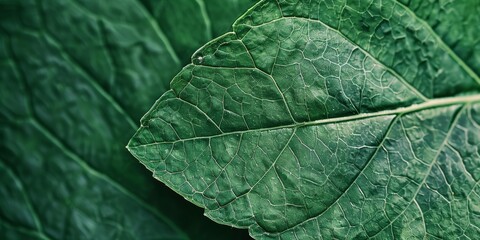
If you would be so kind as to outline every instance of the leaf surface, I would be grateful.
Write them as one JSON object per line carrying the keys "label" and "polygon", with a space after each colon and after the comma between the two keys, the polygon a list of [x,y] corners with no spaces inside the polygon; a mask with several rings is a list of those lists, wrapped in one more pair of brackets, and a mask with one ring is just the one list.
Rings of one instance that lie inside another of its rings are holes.
{"label": "leaf surface", "polygon": [[[197,51],[189,64],[171,81],[171,90],[165,93],[141,120],[141,126],[128,145],[129,150],[160,180],[189,200],[206,209],[205,214],[217,222],[241,228],[249,228],[250,234],[257,239],[350,239],[354,238],[403,239],[474,237],[480,234],[479,204],[480,154],[480,82],[475,64],[455,48],[410,6],[394,1],[309,1],[263,0],[236,21],[232,31],[212,41]],[[479,3],[464,0],[477,8]]]}
{"label": "leaf surface", "polygon": [[[151,178],[151,174],[129,155],[124,146],[137,127],[135,122],[153,101],[168,88],[168,82],[181,69],[182,55],[170,44],[176,41],[175,36],[169,36],[156,18],[139,1],[125,0],[115,2],[93,1],[72,1],[0,0],[0,239],[210,239],[219,238],[234,239],[243,233],[214,223],[203,217],[201,211]],[[189,15],[200,15],[198,9],[191,8]],[[194,28],[189,32],[185,30],[185,36],[197,34]],[[248,8],[238,9],[232,15],[238,15]],[[156,1],[152,8],[168,1]],[[192,28],[188,23],[191,19],[184,19],[184,24]],[[198,1],[184,1],[184,5]],[[178,11],[182,6],[178,5],[173,11]],[[204,42],[197,42],[196,49]]]}
{"label": "leaf surface", "polygon": [[161,28],[168,39],[183,65],[187,64],[193,52],[211,39],[231,30],[231,23],[237,19],[239,15],[255,4],[258,0],[183,0],[171,1],[165,0],[161,1],[153,0],[141,0],[142,4],[146,7]]}

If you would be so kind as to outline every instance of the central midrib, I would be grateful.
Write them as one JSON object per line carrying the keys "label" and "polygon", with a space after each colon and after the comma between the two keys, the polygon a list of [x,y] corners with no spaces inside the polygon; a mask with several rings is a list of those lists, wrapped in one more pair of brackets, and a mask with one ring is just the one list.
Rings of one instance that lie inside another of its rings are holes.
{"label": "central midrib", "polygon": [[[303,122],[271,127],[252,129],[235,131],[206,136],[186,138],[173,141],[158,142],[138,145],[136,146],[132,146],[130,141],[127,148],[131,150],[136,148],[149,146],[163,144],[173,144],[179,142],[204,139],[209,139],[211,138],[237,134],[243,134],[251,132],[258,132],[282,129],[287,128],[295,128],[308,126],[342,122],[351,121],[369,118],[392,115],[405,114],[430,109],[459,104],[464,104],[480,102],[480,93],[477,94],[464,96],[441,98],[433,99],[419,104],[415,104],[410,106],[370,113],[364,113],[353,115],[331,118],[321,119],[308,122]],[[151,120],[157,118],[152,118]]]}

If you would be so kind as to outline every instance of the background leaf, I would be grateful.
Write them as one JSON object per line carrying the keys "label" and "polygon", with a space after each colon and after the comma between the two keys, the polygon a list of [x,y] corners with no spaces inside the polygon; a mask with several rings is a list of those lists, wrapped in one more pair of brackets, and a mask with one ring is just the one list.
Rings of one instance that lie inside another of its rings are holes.
{"label": "background leaf", "polygon": [[[225,20],[230,25],[233,20],[248,8],[252,1],[228,1],[221,5],[229,11],[229,15],[214,16],[219,5],[206,5],[202,1],[186,0],[172,5],[170,1],[143,2],[124,0],[113,3],[101,1],[43,1],[25,0],[19,1],[1,0],[0,5],[0,124],[0,172],[2,186],[0,190],[0,234],[2,239],[187,239],[243,239],[247,234],[214,223],[202,216],[202,210],[193,206],[152,178],[150,173],[127,153],[124,146],[137,127],[137,121],[158,96],[168,88],[168,82],[189,58],[193,51],[217,33]],[[168,5],[168,16],[156,11]],[[178,28],[170,23],[171,18],[177,20]],[[216,20],[209,28],[207,18]]]}
{"label": "background leaf", "polygon": [[[375,239],[473,238],[479,235],[480,218],[478,218],[480,166],[480,80],[473,56],[455,45],[474,46],[478,38],[445,35],[443,28],[422,19],[422,7],[415,8],[414,0],[407,5],[394,1],[289,1],[263,0],[236,21],[231,32],[211,41],[195,53],[191,61],[172,81],[170,90],[163,95],[142,119],[142,125],[129,144],[129,149],[157,178],[194,203],[205,208],[207,216],[218,222],[242,228],[248,228],[252,236],[259,239]],[[444,7],[455,13],[468,6],[478,10],[479,2],[464,0]],[[465,34],[476,36],[475,31],[467,30]]]}

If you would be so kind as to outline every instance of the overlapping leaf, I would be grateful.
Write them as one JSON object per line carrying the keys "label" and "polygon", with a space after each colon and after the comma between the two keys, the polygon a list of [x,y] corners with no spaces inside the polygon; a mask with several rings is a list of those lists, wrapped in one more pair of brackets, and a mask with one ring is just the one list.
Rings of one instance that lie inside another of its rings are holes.
{"label": "overlapping leaf", "polygon": [[[157,16],[152,9],[171,1],[155,1],[151,4],[130,0],[114,1],[74,1],[0,0],[0,195],[0,239],[205,239],[242,237],[240,232],[215,224],[202,216],[200,211],[160,186],[143,167],[128,154],[124,146],[137,127],[136,121],[156,98],[166,90],[169,81],[193,52],[180,51],[182,46],[173,45],[177,36],[169,35],[168,26],[161,25],[171,16]],[[189,15],[176,24],[187,26],[178,31],[185,37],[210,36],[219,29],[214,25],[209,29],[200,26],[206,25],[198,8],[203,1],[187,0],[168,9],[172,15]],[[251,1],[232,1],[222,6],[231,10],[229,22],[246,9]],[[208,39],[201,38],[195,42],[188,42],[190,48],[196,48]],[[222,24],[226,19],[207,14],[211,18]],[[195,7],[184,9],[187,5]]]}
{"label": "overlapping leaf", "polygon": [[[468,56],[443,39],[448,35],[421,18],[420,10],[396,1],[310,1],[264,0],[234,23],[234,32],[225,34],[197,51],[192,60],[172,81],[171,90],[163,95],[141,121],[142,125],[129,144],[129,149],[157,178],[194,203],[205,208],[207,216],[220,223],[249,229],[252,236],[259,239],[348,239],[352,238],[405,239],[474,237],[480,235],[480,189],[478,185],[480,178],[480,82],[475,64],[476,55]],[[466,5],[478,9],[478,2],[464,0],[450,9],[458,12],[457,5]],[[458,44],[471,46],[470,38],[454,37]],[[466,31],[478,37],[478,31]]]}

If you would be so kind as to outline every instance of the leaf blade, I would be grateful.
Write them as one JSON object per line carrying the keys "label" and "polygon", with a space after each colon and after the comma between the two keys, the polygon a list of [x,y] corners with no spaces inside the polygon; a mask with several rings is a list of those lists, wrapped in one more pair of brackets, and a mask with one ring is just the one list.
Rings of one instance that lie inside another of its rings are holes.
{"label": "leaf blade", "polygon": [[[8,1],[1,1],[0,48],[0,117],[0,140],[0,171],[9,173],[1,179],[0,200],[0,235],[6,239],[33,238],[37,239],[118,238],[126,239],[139,238],[186,239],[193,236],[200,239],[243,237],[238,233],[206,221],[197,208],[184,205],[183,199],[156,183],[148,172],[126,152],[124,145],[137,126],[131,119],[138,118],[156,97],[168,88],[168,82],[180,68],[180,61],[188,61],[190,54],[178,60],[179,50],[170,45],[174,39],[167,35],[161,25],[138,1],[122,0],[114,4],[91,1]],[[31,195],[30,203],[21,195]],[[187,215],[194,224],[183,221]],[[241,8],[229,12],[234,16]],[[201,14],[192,9],[191,15]],[[36,212],[38,221],[30,212]],[[188,33],[194,35],[196,28]],[[163,4],[157,1],[153,5]]]}
{"label": "leaf blade", "polygon": [[[454,53],[419,19],[405,17],[413,14],[404,6],[388,0],[383,6],[361,2],[335,6],[323,1],[261,1],[233,24],[234,31],[214,40],[196,52],[191,63],[175,77],[171,84],[172,91],[162,97],[142,120],[142,126],[129,143],[130,152],[149,168],[157,178],[194,203],[205,208],[207,216],[220,223],[248,229],[254,238],[290,239],[320,236],[327,238],[368,238],[384,234],[387,228],[395,236],[457,236],[459,230],[445,231],[424,219],[423,225],[410,230],[402,229],[430,209],[417,194],[424,192],[438,158],[460,119],[472,114],[478,105],[480,85],[477,77],[467,66],[456,60]],[[317,179],[325,179],[333,182],[320,186],[299,170],[300,156],[304,157],[303,164],[347,162],[328,175],[319,170],[307,173]],[[349,136],[361,135],[366,138],[384,136],[383,140],[368,144],[348,144]],[[370,158],[358,153],[360,163],[354,163],[355,155],[341,155],[362,147],[377,149]],[[328,155],[328,146],[343,141],[343,148],[336,145],[337,153]],[[358,129],[347,134],[340,131],[348,125],[359,124]],[[342,208],[356,203],[358,207],[349,210],[356,213],[349,216]],[[178,105],[175,101],[187,102],[199,109]],[[330,127],[328,131],[312,136],[320,127]],[[161,134],[158,130],[167,128],[178,134]],[[474,228],[479,219],[475,219],[463,226]],[[458,201],[463,203],[473,201],[470,197],[459,197]],[[316,139],[323,143],[313,147],[307,145]],[[385,193],[371,187],[375,181]],[[371,199],[362,196],[362,188],[370,194]],[[306,156],[301,155],[310,151],[323,153]],[[476,139],[472,125],[467,130]],[[209,118],[198,117],[197,109]],[[215,123],[216,128],[208,127],[205,122]],[[307,192],[300,189],[305,185],[311,187]],[[308,198],[308,191],[318,194]],[[475,189],[475,184],[462,187]],[[394,34],[403,34],[399,41]],[[298,138],[300,129],[306,133]],[[384,171],[376,176],[375,169]],[[331,11],[319,11],[325,6]],[[390,120],[382,123],[382,117]]]}

